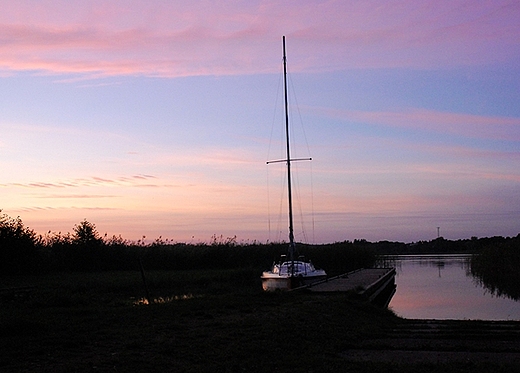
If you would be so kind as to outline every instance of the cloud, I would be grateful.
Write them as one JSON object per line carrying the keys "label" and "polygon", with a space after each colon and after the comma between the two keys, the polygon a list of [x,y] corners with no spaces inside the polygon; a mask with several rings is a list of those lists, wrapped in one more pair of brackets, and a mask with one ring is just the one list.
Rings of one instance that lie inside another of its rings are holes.
{"label": "cloud", "polygon": [[380,0],[363,2],[345,1],[259,1],[243,3],[229,2],[208,3],[200,1],[182,3],[133,1],[131,6],[119,3],[89,2],[89,6],[75,3],[65,4],[47,0],[38,4],[17,2],[4,7],[0,21],[0,69],[5,71],[35,71],[56,74],[78,74],[93,78],[118,75],[139,75],[169,77],[205,75],[247,74],[273,72],[278,67],[272,62],[280,60],[279,38],[283,33],[289,37],[293,71],[316,71],[359,68],[407,67],[431,68],[513,62],[519,59],[520,28],[517,17],[520,6],[517,2],[502,0],[492,2],[438,1],[434,3],[403,0],[390,3]]}
{"label": "cloud", "polygon": [[432,110],[416,108],[412,108],[399,111],[385,111],[373,112],[312,107],[309,109],[332,118],[338,118],[345,121],[390,126],[390,127],[429,131],[466,137],[493,140],[520,141],[520,118],[508,117],[504,117],[482,116],[470,114],[443,112]]}
{"label": "cloud", "polygon": [[77,194],[62,194],[64,195],[56,194],[47,194],[45,195],[37,196],[37,198],[48,199],[88,199],[109,198],[113,198],[118,197],[115,195],[104,195],[96,194],[98,195]]}
{"label": "cloud", "polygon": [[[58,189],[69,188],[90,187],[109,186],[120,187],[127,186],[134,187],[165,186],[157,183],[155,184],[150,184],[149,181],[157,178],[151,175],[134,175],[132,176],[124,176],[111,179],[95,176],[88,178],[77,178],[64,181],[46,182],[11,183],[0,184],[0,187],[17,187],[33,189]],[[144,180],[148,183],[143,183]]]}
{"label": "cloud", "polygon": [[83,206],[79,207],[77,206],[61,207],[43,206],[45,207],[37,206],[31,207],[23,207],[14,211],[25,212],[41,212],[50,211],[57,212],[71,210],[99,211],[120,211],[120,208],[104,207],[88,207]]}

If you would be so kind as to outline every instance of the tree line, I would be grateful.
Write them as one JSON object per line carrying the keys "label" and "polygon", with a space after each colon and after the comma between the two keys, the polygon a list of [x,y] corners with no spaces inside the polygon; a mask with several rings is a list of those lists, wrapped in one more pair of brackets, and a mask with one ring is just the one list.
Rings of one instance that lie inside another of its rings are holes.
{"label": "tree line", "polygon": [[[5,214],[0,214],[0,275],[32,274],[56,271],[96,271],[119,270],[138,270],[140,263],[147,269],[158,270],[212,269],[251,268],[266,269],[283,254],[288,251],[286,242],[274,243],[237,243],[236,237],[213,236],[209,243],[200,243],[192,244],[173,242],[159,238],[147,244],[144,240],[130,241],[118,236],[101,236],[93,223],[84,220],[74,226],[72,232],[64,234],[51,232],[41,235],[24,225],[20,217],[12,218]],[[300,246],[301,252],[311,257],[317,266],[326,267],[329,273],[340,273],[364,266],[374,265],[375,255],[363,245],[359,246],[349,242],[345,242],[317,247],[305,245]],[[329,258],[341,258],[340,262]]]}
{"label": "tree line", "polygon": [[[209,243],[199,243],[193,244],[173,242],[159,238],[147,244],[144,240],[130,241],[118,236],[101,236],[93,223],[84,220],[74,226],[71,233],[57,233],[51,232],[41,235],[24,225],[20,217],[12,218],[0,212],[0,275],[25,274],[58,271],[84,271],[137,270],[140,262],[148,269],[160,270],[209,269],[254,268],[265,270],[283,254],[287,252],[287,242],[273,243],[238,243],[236,237],[213,236]],[[312,260],[316,266],[326,269],[329,275],[338,275],[362,267],[370,267],[376,263],[378,255],[391,254],[477,253],[486,248],[513,241],[520,242],[520,235],[515,238],[493,237],[451,241],[440,237],[434,240],[412,243],[392,242],[388,241],[370,242],[364,239],[316,245],[298,244],[297,248],[299,252]]]}

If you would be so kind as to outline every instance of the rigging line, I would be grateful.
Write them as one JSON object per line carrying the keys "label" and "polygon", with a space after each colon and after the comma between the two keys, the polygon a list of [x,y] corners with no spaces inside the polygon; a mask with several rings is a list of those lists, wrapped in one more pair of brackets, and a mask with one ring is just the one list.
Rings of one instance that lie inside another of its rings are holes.
{"label": "rigging line", "polygon": [[303,236],[303,241],[308,243],[308,238],[306,233],[304,213],[303,212],[303,207],[302,202],[303,200],[301,192],[301,184],[299,164],[295,163],[293,165],[293,173],[292,173],[294,185],[294,190],[293,188],[294,196],[294,204],[297,209],[299,217],[299,226],[301,227],[299,231],[294,233],[298,236]]}
{"label": "rigging line", "polygon": [[[310,148],[303,121],[298,100],[296,95],[294,85],[291,74],[289,73],[289,69],[287,66],[287,75],[288,77],[292,95],[288,96],[293,99],[295,104],[298,115],[300,127],[304,138],[307,149],[307,155],[309,156],[309,160],[313,160],[310,156]],[[313,190],[312,167],[312,161],[311,164],[311,210],[312,228],[312,232],[313,242],[315,242],[315,224],[314,207]],[[301,202],[301,195],[298,194],[297,198],[298,197],[301,228],[305,240],[308,241],[308,238],[306,233]],[[294,126],[291,126],[292,139],[296,138],[295,137],[294,132]],[[299,188],[296,188],[297,193],[299,193]],[[299,177],[298,172],[295,176]],[[299,178],[298,180],[298,186],[299,184]]]}
{"label": "rigging line", "polygon": [[[270,230],[274,225],[275,230],[271,242],[285,242],[281,238],[282,232],[281,228],[282,222],[285,221],[283,213],[284,209],[284,198],[286,186],[287,173],[286,175],[284,168],[278,168],[278,172],[281,176],[276,178],[280,181],[280,185],[276,188],[279,192],[277,199],[279,202],[277,214],[276,218],[273,220],[274,224],[271,223],[271,210],[269,210],[269,214]],[[269,196],[270,194],[272,188],[269,188]],[[270,231],[270,239],[271,237],[271,230]]]}
{"label": "rigging line", "polygon": [[[273,114],[272,118],[271,125],[267,155],[267,160],[271,159],[270,158],[271,150],[271,146],[273,142],[273,137],[276,119],[281,85],[283,73],[283,64],[280,64],[280,70],[278,82],[278,86],[276,92],[274,106]],[[267,167],[266,172],[267,188],[268,222],[268,238],[271,242],[271,216],[270,187],[269,174],[269,170]]]}
{"label": "rigging line", "polygon": [[282,232],[281,227],[282,221],[284,221],[287,219],[283,219],[284,203],[283,205],[284,200],[286,183],[286,178],[287,176],[283,169],[281,172],[282,176],[280,179],[281,181],[281,188],[279,188],[280,192],[278,217],[277,232],[278,235],[277,240],[279,242],[284,242],[282,238]]}
{"label": "rigging line", "polygon": [[[277,198],[279,202],[277,214],[276,219],[274,219],[275,225],[274,223],[275,229],[274,234],[272,234],[272,229],[273,225],[271,221],[271,216],[272,214],[270,204],[271,197],[270,196],[271,192],[270,184],[268,188],[268,197],[269,203],[268,212],[269,238],[271,242],[282,242],[282,232],[281,225],[285,220],[283,215],[284,207],[284,198],[286,186],[286,181],[287,175],[281,167],[279,170],[280,176],[276,179],[280,180],[280,184],[277,189],[279,190],[279,195]],[[268,180],[269,184],[270,177],[268,171]]]}
{"label": "rigging line", "polygon": [[270,159],[271,147],[273,141],[273,137],[276,119],[278,105],[280,93],[281,88],[280,90],[282,80],[283,72],[283,64],[281,67],[281,71],[279,75],[278,86],[276,92],[276,96],[274,106],[273,115],[271,124],[271,128],[269,142],[268,152],[267,156],[267,160],[269,160]]}
{"label": "rigging line", "polygon": [[297,166],[295,163],[293,170],[295,171],[293,173],[295,186],[294,191],[295,193],[296,205],[298,209],[299,220],[301,228],[301,232],[303,235],[305,241],[305,233],[303,217],[302,200],[300,191],[301,191],[300,177],[298,164]]}
{"label": "rigging line", "polygon": [[272,242],[271,241],[271,218],[270,205],[270,201],[269,176],[269,172],[270,171],[266,170],[266,179],[267,187],[266,185],[267,191],[267,202],[268,226],[268,243]]}
{"label": "rigging line", "polygon": [[310,148],[304,125],[303,126],[303,121],[301,113],[300,108],[296,94],[296,91],[291,77],[288,72],[290,87],[291,85],[292,98],[293,96],[296,108],[296,109],[300,123],[300,125],[307,149],[307,153],[310,157]]}
{"label": "rigging line", "polygon": [[314,197],[313,174],[313,170],[312,161],[310,165],[311,171],[310,179],[311,187],[311,208],[312,228],[312,243],[314,244],[316,243],[315,236],[315,220],[314,201]]}

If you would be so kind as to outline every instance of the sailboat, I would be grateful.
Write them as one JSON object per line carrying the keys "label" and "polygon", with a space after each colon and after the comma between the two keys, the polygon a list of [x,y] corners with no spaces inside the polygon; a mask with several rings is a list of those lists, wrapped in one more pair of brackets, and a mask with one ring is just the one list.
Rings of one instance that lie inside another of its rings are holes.
{"label": "sailboat", "polygon": [[261,277],[262,281],[262,286],[265,291],[288,290],[315,282],[326,278],[326,273],[324,270],[315,268],[311,261],[304,260],[306,259],[300,256],[296,259],[296,247],[294,238],[293,219],[292,193],[291,174],[291,162],[306,160],[311,160],[311,158],[291,158],[290,153],[289,130],[288,100],[287,79],[287,67],[285,41],[285,36],[282,37],[283,47],[283,66],[284,82],[285,114],[286,159],[266,162],[269,164],[274,163],[285,162],[287,167],[288,186],[289,230],[289,242],[288,255],[282,255],[281,260],[273,264],[270,270],[263,272]]}

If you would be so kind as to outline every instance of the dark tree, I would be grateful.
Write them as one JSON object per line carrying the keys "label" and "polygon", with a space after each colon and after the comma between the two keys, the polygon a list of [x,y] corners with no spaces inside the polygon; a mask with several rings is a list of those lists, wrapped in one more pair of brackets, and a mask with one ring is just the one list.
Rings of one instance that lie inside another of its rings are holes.
{"label": "dark tree", "polygon": [[97,246],[103,243],[103,239],[100,237],[95,225],[95,224],[88,222],[85,218],[81,223],[74,226],[73,231],[74,231],[73,238],[73,243],[78,244],[84,246]]}
{"label": "dark tree", "polygon": [[34,231],[24,226],[20,217],[12,218],[5,214],[0,214],[0,271],[5,274],[19,274],[34,271],[38,264],[38,253],[36,245],[36,235]]}
{"label": "dark tree", "polygon": [[89,222],[86,219],[73,227],[72,244],[71,270],[100,270],[104,268],[106,260],[105,259],[104,241],[99,235],[95,225]]}

